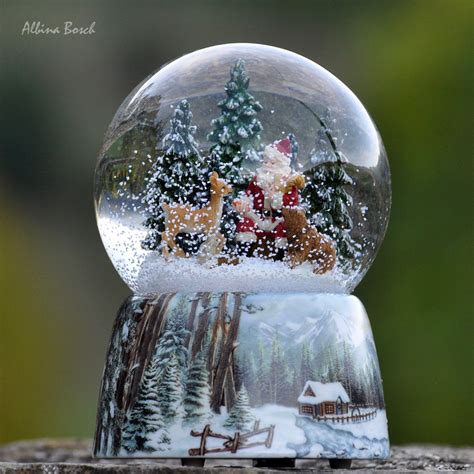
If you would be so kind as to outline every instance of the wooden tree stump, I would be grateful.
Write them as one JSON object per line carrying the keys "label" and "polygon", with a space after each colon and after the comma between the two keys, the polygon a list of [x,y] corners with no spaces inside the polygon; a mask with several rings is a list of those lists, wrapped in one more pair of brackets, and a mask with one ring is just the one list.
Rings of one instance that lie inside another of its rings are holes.
{"label": "wooden tree stump", "polygon": [[[270,468],[252,467],[252,460],[206,460],[204,468],[181,467],[181,460],[96,460],[91,457],[91,441],[75,439],[40,439],[29,441],[20,441],[0,446],[0,472],[16,472],[21,473],[48,472],[73,474],[103,472],[163,473],[188,472],[223,473],[228,474],[258,473],[279,473],[283,471]],[[445,446],[424,445],[392,446],[392,458],[384,461],[353,461],[352,469],[360,472],[385,471],[444,471],[465,470],[472,471],[474,464],[474,448],[456,448]],[[328,460],[297,460],[293,472],[310,472],[316,470],[330,471]]]}

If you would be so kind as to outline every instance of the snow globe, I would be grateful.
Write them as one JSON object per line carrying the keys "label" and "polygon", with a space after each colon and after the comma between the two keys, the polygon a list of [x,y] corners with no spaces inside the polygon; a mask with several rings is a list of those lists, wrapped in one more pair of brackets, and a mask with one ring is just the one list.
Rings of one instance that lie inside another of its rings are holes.
{"label": "snow globe", "polygon": [[183,464],[202,465],[207,457],[253,459],[255,465],[292,466],[296,459],[328,458],[332,467],[347,467],[354,458],[386,458],[390,453],[380,371],[370,325],[363,305],[351,292],[367,272],[383,239],[387,227],[391,198],[389,165],[379,133],[363,105],[345,85],[318,64],[287,50],[256,44],[226,44],[197,51],[170,62],[136,87],[120,106],[107,131],[97,165],[94,194],[98,227],[106,250],[119,274],[133,291],[118,312],[107,357],[100,396],[94,454],[99,457],[136,457],[181,458]]}

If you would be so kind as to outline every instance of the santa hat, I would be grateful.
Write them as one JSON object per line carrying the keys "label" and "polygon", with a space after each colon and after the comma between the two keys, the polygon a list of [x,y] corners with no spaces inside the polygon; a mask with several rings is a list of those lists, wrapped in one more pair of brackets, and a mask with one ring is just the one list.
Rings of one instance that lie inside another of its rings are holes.
{"label": "santa hat", "polygon": [[291,150],[292,146],[291,145],[291,141],[287,138],[285,138],[279,141],[275,141],[272,145],[272,147],[273,147],[281,153],[282,153],[290,157],[291,157],[292,153]]}

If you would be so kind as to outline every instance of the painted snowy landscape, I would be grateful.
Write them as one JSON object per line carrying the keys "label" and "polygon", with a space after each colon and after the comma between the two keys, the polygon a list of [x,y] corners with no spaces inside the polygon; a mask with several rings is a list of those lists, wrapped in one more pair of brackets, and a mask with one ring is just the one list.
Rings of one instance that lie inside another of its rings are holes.
{"label": "painted snowy landscape", "polygon": [[99,456],[166,457],[204,456],[211,457],[279,457],[384,458],[389,452],[386,417],[378,363],[369,323],[363,307],[355,297],[345,295],[206,293],[165,294],[150,298],[130,297],[119,314],[109,352],[102,390],[94,452]]}

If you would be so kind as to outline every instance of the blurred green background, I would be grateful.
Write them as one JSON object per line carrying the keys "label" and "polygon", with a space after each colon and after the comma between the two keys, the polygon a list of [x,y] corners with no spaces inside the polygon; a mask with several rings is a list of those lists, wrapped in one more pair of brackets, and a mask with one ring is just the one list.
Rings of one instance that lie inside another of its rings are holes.
{"label": "blurred green background", "polygon": [[[133,87],[162,64],[192,50],[216,44],[239,41],[265,43],[295,51],[321,64],[346,83],[367,107],[382,134],[391,164],[393,185],[393,208],[387,236],[374,266],[355,292],[363,300],[371,319],[383,375],[392,443],[424,442],[473,444],[472,247],[472,166],[473,0],[200,1],[24,1],[2,0],[0,7],[1,36],[0,171],[0,441],[51,436],[92,436],[102,368],[115,313],[129,291],[114,270],[103,249],[95,223],[92,198],[93,171],[103,135],[118,106]],[[94,36],[21,36],[24,21],[39,21],[50,27],[67,21],[86,26],[96,21]]]}

